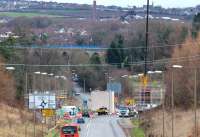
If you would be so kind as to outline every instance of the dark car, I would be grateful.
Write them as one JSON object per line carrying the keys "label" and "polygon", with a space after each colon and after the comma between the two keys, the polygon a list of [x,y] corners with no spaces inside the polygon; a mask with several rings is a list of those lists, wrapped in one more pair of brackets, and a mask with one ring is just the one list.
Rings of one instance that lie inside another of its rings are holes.
{"label": "dark car", "polygon": [[82,118],[78,118],[77,121],[78,124],[84,124],[85,122],[86,121]]}
{"label": "dark car", "polygon": [[88,111],[84,111],[82,114],[82,117],[86,117],[89,118],[90,116],[89,112]]}

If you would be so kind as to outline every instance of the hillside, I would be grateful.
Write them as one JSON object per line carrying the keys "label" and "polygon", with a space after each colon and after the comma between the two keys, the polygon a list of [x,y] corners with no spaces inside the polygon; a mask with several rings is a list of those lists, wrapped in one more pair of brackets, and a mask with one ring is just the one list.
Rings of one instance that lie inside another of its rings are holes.
{"label": "hillside", "polygon": [[[192,110],[185,111],[181,110],[176,110],[174,114],[174,137],[191,137],[193,136],[194,126],[194,111]],[[145,131],[147,136],[152,135],[149,137],[161,137],[163,133],[163,114],[162,110],[157,110],[157,111],[146,113],[143,116],[143,126],[146,130]],[[171,112],[169,111],[165,111],[165,118],[164,116],[165,122],[165,135],[166,137],[170,137],[172,133],[172,126]],[[199,121],[198,124],[199,125],[200,125]],[[198,116],[196,117],[199,117],[199,113]],[[149,125],[151,126],[148,126]]]}
{"label": "hillside", "polygon": [[[27,112],[27,111],[16,108],[6,105],[2,103],[0,105],[1,112],[0,115],[0,136],[3,137],[21,137],[25,135],[28,137],[33,137],[34,133],[33,132],[34,130],[33,125],[33,113]],[[42,135],[42,125],[38,123],[36,125],[36,137],[41,137]],[[45,128],[43,129],[46,133],[47,130],[47,127],[43,127]]]}

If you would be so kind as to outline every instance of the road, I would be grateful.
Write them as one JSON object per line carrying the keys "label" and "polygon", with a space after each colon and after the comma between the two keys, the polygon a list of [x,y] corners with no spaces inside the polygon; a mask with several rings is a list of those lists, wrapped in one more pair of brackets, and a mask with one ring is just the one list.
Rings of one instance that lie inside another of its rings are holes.
{"label": "road", "polygon": [[100,116],[102,117],[98,117],[91,119],[87,119],[86,122],[87,120],[86,124],[82,125],[81,126],[81,132],[80,137],[125,137],[125,135],[121,128],[120,127],[117,123],[117,117],[107,116]]}
{"label": "road", "polygon": [[[118,118],[115,116],[99,116],[101,117],[97,117],[90,119],[86,119],[86,123],[82,125],[81,124],[81,128],[80,137],[126,137],[120,126],[119,126],[117,122]],[[79,83],[73,82],[73,90],[80,93],[80,95],[76,97],[81,102],[83,102],[83,100],[87,100],[88,101],[90,95],[82,92],[84,90],[77,84]]]}
{"label": "road", "polygon": [[83,93],[83,88],[79,86],[77,82],[73,82],[73,88],[74,92],[76,92],[80,93],[80,95],[75,97],[81,102],[83,102],[83,100],[87,100],[88,101],[90,94]]}

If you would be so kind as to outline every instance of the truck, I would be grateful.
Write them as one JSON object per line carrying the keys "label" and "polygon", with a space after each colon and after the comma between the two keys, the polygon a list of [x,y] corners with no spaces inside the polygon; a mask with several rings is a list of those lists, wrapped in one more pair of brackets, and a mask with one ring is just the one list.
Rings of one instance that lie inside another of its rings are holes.
{"label": "truck", "polygon": [[96,90],[91,92],[91,96],[89,100],[88,105],[89,109],[96,112],[100,109],[103,108],[107,108],[109,113],[113,113],[115,112],[114,97],[114,92],[108,91],[102,91]]}

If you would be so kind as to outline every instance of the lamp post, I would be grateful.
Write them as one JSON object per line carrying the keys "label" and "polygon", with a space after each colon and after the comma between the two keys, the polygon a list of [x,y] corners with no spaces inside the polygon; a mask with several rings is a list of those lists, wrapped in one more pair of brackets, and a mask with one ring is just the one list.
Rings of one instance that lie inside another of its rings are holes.
{"label": "lamp post", "polygon": [[162,104],[162,115],[163,119],[162,123],[163,125],[162,124],[163,128],[162,126],[163,130],[163,137],[165,137],[165,107],[164,94],[164,89],[163,91],[164,87],[164,72],[156,70],[155,73],[157,74],[161,74],[162,76],[162,81],[161,90]]}
{"label": "lamp post", "polygon": [[[121,78],[124,79],[122,82],[124,86],[123,87],[123,91],[125,91],[127,86],[125,83],[128,81],[126,79],[130,76],[126,75],[122,75]],[[129,87],[128,89],[128,94],[129,92]],[[126,94],[122,94],[122,96],[124,95]],[[124,92],[122,93],[127,93],[125,92]],[[128,86],[129,86],[129,85],[128,84]]]}
{"label": "lamp post", "polygon": [[[33,128],[34,132],[34,137],[36,137],[36,112],[34,107],[34,124]],[[42,73],[39,71],[36,72],[34,72],[34,74],[39,75]],[[35,93],[37,91],[34,91],[34,95]],[[35,105],[35,102],[34,103]]]}
{"label": "lamp post", "polygon": [[197,137],[198,136],[197,127],[197,69],[195,69],[194,76],[195,76],[194,79],[195,80],[194,87],[194,104],[195,118],[195,130],[194,137]]}
{"label": "lamp post", "polygon": [[[44,84],[44,77],[48,74],[46,72],[42,72],[41,74],[42,84],[41,82],[42,86],[42,92],[45,93]],[[42,136],[44,136],[44,125],[46,122],[46,116],[44,120],[44,116],[41,117],[43,117],[42,124]],[[42,110],[44,109],[43,107]],[[42,77],[42,75],[43,75],[43,76]]]}
{"label": "lamp post", "polygon": [[162,127],[163,129],[163,137],[165,137],[165,107],[164,94],[164,89],[163,91],[164,87],[164,72],[163,71],[155,70],[157,71],[153,71],[157,74],[161,74],[162,76],[161,90],[162,105],[162,112],[163,122],[162,120],[163,124],[162,126],[164,127]]}
{"label": "lamp post", "polygon": [[49,73],[51,74],[48,74],[49,78],[49,90],[51,91],[52,90],[51,85],[52,81],[52,77],[55,75],[53,73]]}
{"label": "lamp post", "polygon": [[[110,103],[111,99],[110,100],[111,96],[111,94],[110,96],[111,92],[111,89],[109,89],[109,113],[111,113],[111,101]],[[109,81],[109,84],[111,84],[112,77],[108,77]]]}
{"label": "lamp post", "polygon": [[171,88],[171,99],[172,113],[172,137],[174,137],[174,69],[180,69],[184,67],[180,65],[174,65],[172,66],[173,70],[172,68],[171,78],[172,76],[171,86],[172,90]]}
{"label": "lamp post", "polygon": [[42,87],[42,91],[44,94],[45,90],[44,83],[45,85],[44,81],[44,77],[48,74],[46,72],[42,72],[41,74],[42,82],[41,81]]}

